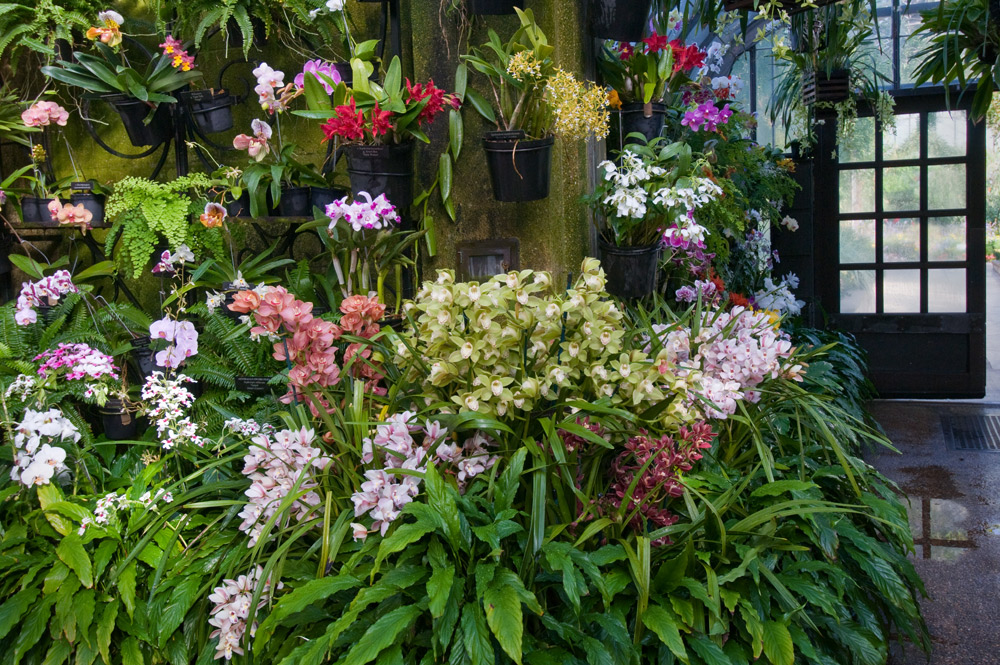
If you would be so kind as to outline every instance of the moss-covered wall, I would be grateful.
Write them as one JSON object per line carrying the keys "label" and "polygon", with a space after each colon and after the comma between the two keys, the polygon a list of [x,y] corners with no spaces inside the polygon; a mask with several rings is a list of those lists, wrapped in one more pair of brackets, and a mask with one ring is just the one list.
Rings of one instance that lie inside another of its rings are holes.
{"label": "moss-covered wall", "polygon": [[[459,241],[513,238],[520,240],[520,266],[551,271],[559,277],[576,270],[590,247],[588,213],[579,200],[587,188],[595,149],[580,143],[556,141],[552,169],[552,193],[547,200],[520,204],[496,202],[492,195],[480,136],[490,128],[471,108],[465,111],[465,143],[456,167],[454,185],[457,220],[451,223],[436,200],[431,209],[436,221],[438,256],[424,258],[425,268],[456,267],[456,246]],[[516,16],[474,17],[469,42],[457,45],[457,17],[440,12],[441,0],[401,0],[401,37],[404,71],[417,81],[432,78],[441,87],[452,89],[460,52],[487,39],[487,28],[492,27],[505,39],[519,26]],[[557,64],[578,74],[589,73],[591,39],[586,33],[583,17],[585,3],[562,0],[527,0],[556,51]],[[267,117],[256,105],[251,69],[262,60],[283,71],[290,82],[306,58],[323,54],[297,53],[273,39],[260,50],[251,50],[249,62],[229,66],[221,86],[235,93],[247,93],[247,100],[233,111],[235,124],[232,131],[210,136],[217,143],[229,146],[235,133],[248,132],[251,119]],[[80,176],[109,184],[127,175],[150,175],[162,151],[141,159],[125,160],[108,154],[92,141],[76,111],[64,133],[70,141]],[[282,139],[297,144],[305,160],[320,166],[326,153],[318,123],[286,114],[280,120]],[[203,87],[218,87],[221,67],[242,55],[231,46],[227,55],[221,34],[204,44],[197,57],[198,68],[205,73]],[[97,132],[111,147],[131,155],[141,151],[131,146],[114,111],[98,101],[89,108]],[[447,139],[447,120],[443,115],[431,132],[432,143],[418,150],[417,191],[434,181],[438,157]],[[357,40],[379,37],[381,4],[347,0]],[[73,174],[72,163],[61,139],[53,141],[53,158],[59,176]],[[247,160],[243,153],[212,151],[213,157],[223,163],[241,165]],[[4,170],[8,172],[25,157],[9,150],[4,152]],[[174,177],[175,161],[172,149],[161,172],[160,180]],[[189,150],[189,170],[210,170]],[[122,12],[131,17],[142,11],[126,2]],[[470,75],[469,86],[486,86],[476,73]],[[60,99],[69,109],[74,101],[62,90]],[[158,40],[146,39],[147,46],[155,49]],[[341,164],[339,182],[347,185]]]}

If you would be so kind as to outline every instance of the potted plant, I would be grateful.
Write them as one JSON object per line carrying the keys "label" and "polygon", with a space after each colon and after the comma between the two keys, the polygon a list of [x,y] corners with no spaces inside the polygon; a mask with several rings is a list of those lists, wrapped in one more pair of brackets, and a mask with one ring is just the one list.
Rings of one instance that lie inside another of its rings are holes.
{"label": "potted plant", "polygon": [[233,296],[237,291],[253,289],[260,286],[277,282],[279,278],[274,275],[274,270],[294,264],[292,259],[272,259],[276,244],[259,253],[250,252],[249,256],[240,261],[240,255],[235,253],[235,245],[229,237],[228,253],[221,257],[206,259],[198,269],[197,286],[214,290],[207,299],[210,313],[221,307],[222,314],[231,318],[237,318],[227,305],[233,303]]}
{"label": "potted plant", "polygon": [[[96,54],[73,51],[74,62],[60,60],[41,69],[44,74],[65,84],[85,90],[88,97],[100,99],[112,105],[120,115],[131,142],[136,146],[157,145],[170,137],[172,125],[168,106],[163,105],[177,103],[177,98],[171,95],[201,77],[201,72],[193,71],[194,58],[181,48],[179,42],[169,35],[161,46],[163,50],[151,56],[145,68],[141,70],[133,67],[120,48],[123,39],[119,28],[121,16],[111,12],[103,12],[116,15],[105,19],[105,27],[92,29],[87,35],[96,40]],[[135,60],[139,57],[134,53],[131,60]]]}
{"label": "potted plant", "polygon": [[206,89],[208,90],[186,90],[178,93],[179,99],[185,106],[199,133],[204,134],[217,133],[229,130],[233,127],[232,107],[235,103],[235,98],[226,90]]}
{"label": "potted plant", "polygon": [[433,82],[415,84],[403,79],[401,64],[397,56],[390,63],[383,85],[369,80],[372,64],[356,59],[352,60],[353,88],[348,88],[343,83],[336,85],[331,98],[323,84],[334,83],[328,76],[311,74],[305,75],[305,92],[309,110],[293,113],[325,121],[322,127],[325,141],[333,140],[342,145],[347,158],[352,191],[356,193],[364,191],[376,196],[383,194],[404,213],[413,202],[413,165],[415,140],[430,143],[425,130],[443,110],[460,106],[459,98],[436,87]]}
{"label": "potted plant", "polygon": [[929,42],[915,56],[919,62],[914,72],[915,85],[929,83],[944,84],[946,97],[951,98],[947,86],[957,82],[963,91],[970,82],[978,80],[970,111],[970,117],[976,121],[985,117],[991,106],[1000,55],[1000,6],[992,0],[944,0],[937,7],[920,12],[920,25],[914,32],[911,38],[927,37]]}
{"label": "potted plant", "polygon": [[589,0],[589,7],[591,14],[591,24],[593,35],[600,39],[609,39],[617,41],[636,42],[642,39],[650,17],[652,0]]}
{"label": "potted plant", "polygon": [[[599,55],[598,66],[604,82],[612,88],[610,96],[611,113],[608,146],[609,154],[619,154],[626,144],[634,142],[647,142],[661,134],[667,109],[663,101],[666,92],[675,92],[683,85],[691,82],[690,73],[703,65],[705,54],[695,45],[685,45],[678,39],[671,40],[655,32],[640,43],[634,44],[623,42],[616,45],[605,44]],[[633,134],[640,134],[643,140],[636,137],[628,138]]]}
{"label": "potted plant", "polygon": [[490,42],[462,57],[468,65],[488,78],[491,89],[492,104],[481,94],[471,89],[466,91],[466,99],[485,119],[496,124],[498,131],[485,133],[483,140],[495,198],[500,201],[530,201],[547,198],[549,190],[552,148],[556,134],[568,139],[604,138],[608,131],[607,99],[604,90],[589,82],[580,82],[570,73],[556,67],[552,59],[553,48],[537,25],[531,10],[516,9],[521,25],[505,45],[494,31],[489,32]]}
{"label": "potted plant", "polygon": [[639,298],[650,294],[655,290],[659,253],[664,245],[674,248],[680,247],[678,240],[685,240],[689,243],[703,243],[705,229],[694,221],[698,209],[721,194],[721,188],[705,175],[711,173],[704,158],[695,159],[689,145],[683,142],[669,143],[657,137],[647,145],[630,144],[622,154],[620,165],[607,160],[599,166],[600,179],[594,193],[586,198],[601,221],[600,234],[600,248],[603,267],[608,276],[607,287],[610,293],[622,298]]}
{"label": "potted plant", "polygon": [[776,16],[781,12],[785,12],[790,15],[808,11],[808,10],[833,4],[840,0],[723,0],[723,7],[724,11],[757,11]]}

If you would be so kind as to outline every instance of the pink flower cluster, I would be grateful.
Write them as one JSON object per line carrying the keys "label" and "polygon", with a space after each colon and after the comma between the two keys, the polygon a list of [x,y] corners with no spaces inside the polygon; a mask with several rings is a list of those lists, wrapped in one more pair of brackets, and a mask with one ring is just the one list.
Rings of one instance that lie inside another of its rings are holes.
{"label": "pink flower cluster", "polygon": [[190,71],[195,65],[195,58],[189,54],[183,47],[183,42],[174,38],[172,35],[166,35],[164,43],[160,44],[160,48],[163,49],[163,54],[168,57],[172,66],[183,71]]}
{"label": "pink flower cluster", "polygon": [[694,398],[693,407],[702,410],[706,417],[723,419],[736,412],[738,401],[745,400],[756,404],[761,395],[756,389],[767,379],[782,378],[801,381],[804,368],[790,360],[794,350],[787,336],[778,329],[767,314],[737,306],[727,313],[716,309],[706,311],[699,334],[692,339],[690,329],[679,329],[663,333],[661,337],[671,362],[676,366],[682,378],[694,373],[700,376],[693,391]]}
{"label": "pink flower cluster", "polygon": [[715,283],[710,280],[696,280],[693,286],[687,285],[681,287],[675,292],[675,297],[678,302],[695,303],[698,299],[700,294],[702,304],[716,304],[721,300],[722,294]]}
{"label": "pink flower cluster", "polygon": [[118,380],[117,369],[113,362],[113,358],[83,343],[68,344],[60,342],[56,349],[50,349],[35,357],[34,361],[45,360],[38,370],[39,375],[46,377],[60,373],[64,368],[70,370],[64,375],[67,380],[77,380],[86,378],[95,379],[108,378]]}
{"label": "pink flower cluster", "polygon": [[[625,450],[612,462],[611,471],[613,478],[607,499],[610,505],[627,516],[638,510],[630,522],[632,528],[642,533],[668,526],[676,522],[678,517],[662,506],[666,500],[683,496],[683,487],[679,480],[680,474],[691,470],[695,461],[702,459],[701,450],[711,448],[714,434],[710,426],[702,422],[693,425],[690,429],[682,426],[674,437],[666,435],[656,439],[641,430],[639,436],[631,437],[625,445]],[[653,540],[654,547],[669,544],[671,540],[666,536]]]}
{"label": "pink flower cluster", "polygon": [[83,204],[75,204],[62,202],[57,199],[52,199],[47,206],[52,221],[57,221],[59,224],[69,226],[79,226],[82,232],[88,230],[93,219],[93,213],[86,209]]}
{"label": "pink flower cluster", "polygon": [[[414,413],[404,412],[389,417],[383,424],[377,425],[375,438],[363,440],[362,461],[367,465],[377,465],[365,473],[366,480],[352,496],[356,517],[366,514],[373,520],[371,532],[378,531],[384,536],[392,522],[399,517],[403,508],[419,494],[420,477],[390,473],[394,469],[403,469],[422,473],[426,471],[426,462],[429,456],[447,473],[454,473],[461,488],[471,480],[494,466],[497,456],[491,456],[486,447],[490,442],[487,437],[478,433],[463,444],[448,438],[447,430],[435,421],[427,421],[423,427],[413,423]],[[361,524],[352,524],[355,539],[364,539],[370,531]],[[414,435],[423,438],[418,445]]]}
{"label": "pink flower cluster", "polygon": [[314,74],[328,94],[333,94],[334,90],[333,86],[323,78],[324,76],[333,81],[334,85],[338,84],[342,82],[342,77],[331,62],[325,62],[320,59],[306,61],[303,69],[294,79],[294,84],[296,88],[302,90],[305,86],[305,74]]}
{"label": "pink flower cluster", "polygon": [[[351,296],[341,303],[340,310],[343,315],[339,326],[312,315],[312,304],[297,299],[283,287],[273,287],[265,290],[262,296],[258,291],[240,291],[234,297],[234,302],[227,307],[232,311],[253,315],[256,326],[251,329],[251,335],[265,335],[273,338],[285,333],[274,345],[274,358],[291,364],[289,375],[289,392],[282,399],[287,403],[296,398],[296,394],[312,389],[336,385],[340,380],[341,367],[337,362],[337,348],[334,344],[344,333],[368,339],[380,331],[377,321],[384,315],[385,306],[365,296]],[[352,376],[367,379],[369,392],[385,393],[375,385],[383,376],[367,362],[371,355],[371,350],[367,345],[356,342],[349,345],[344,353],[344,365],[352,361]],[[310,399],[309,404],[315,415],[319,411]]]}
{"label": "pink flower cluster", "polygon": [[64,463],[66,456],[65,450],[53,444],[70,439],[75,442],[81,438],[79,431],[62,413],[59,409],[54,408],[47,411],[36,411],[29,408],[25,412],[22,422],[17,425],[13,443],[14,447],[13,467],[10,474],[11,479],[28,486],[49,484],[55,473],[66,468]]}
{"label": "pink flower cluster", "polygon": [[[339,220],[343,219],[356,231],[365,230],[378,230],[392,228],[401,221],[396,209],[382,193],[374,199],[368,192],[363,191],[358,193],[352,203],[347,203],[347,196],[326,206],[326,215],[331,221],[328,227],[328,231],[331,235]],[[358,200],[363,197],[364,201]]]}
{"label": "pink flower cluster", "polygon": [[198,334],[191,322],[187,321],[176,321],[168,316],[156,321],[150,325],[150,336],[152,340],[163,339],[170,343],[168,347],[158,352],[155,357],[156,364],[163,367],[176,368],[180,366],[186,358],[196,355],[198,351]]}
{"label": "pink flower cluster", "polygon": [[76,293],[80,290],[73,284],[71,274],[65,270],[60,270],[51,275],[43,278],[36,282],[29,282],[23,283],[16,305],[15,321],[20,325],[27,325],[37,321],[37,314],[33,308],[42,305],[55,305],[62,296],[68,293]]}
{"label": "pink flower cluster", "polygon": [[146,414],[155,421],[158,436],[164,449],[168,450],[178,445],[192,444],[200,447],[204,445],[204,440],[197,432],[197,425],[184,413],[193,405],[194,397],[183,385],[195,380],[181,373],[171,380],[167,379],[162,372],[154,371],[147,379],[141,391],[142,399],[152,403]]}
{"label": "pink flower cluster", "polygon": [[[246,575],[239,576],[236,580],[228,579],[223,580],[222,586],[215,587],[208,599],[215,604],[209,624],[216,628],[208,637],[219,638],[215,658],[232,659],[234,653],[244,655],[242,643],[251,611],[253,597],[258,587],[264,584],[256,610],[260,610],[271,602],[271,579],[263,580],[263,567],[259,565]],[[252,638],[258,625],[255,620],[250,627],[249,633]],[[283,588],[283,584],[279,581],[275,587],[279,590]]]}
{"label": "pink flower cluster", "polygon": [[253,437],[250,451],[244,458],[243,474],[251,480],[251,485],[244,493],[250,499],[238,516],[244,519],[238,528],[250,536],[247,547],[253,547],[257,542],[265,526],[289,494],[306,492],[287,509],[290,514],[279,518],[275,525],[279,528],[286,526],[293,516],[299,520],[306,519],[312,509],[321,503],[320,495],[314,491],[318,486],[316,472],[325,470],[332,462],[331,458],[323,455],[320,449],[313,446],[315,431],[303,428],[299,430],[281,430],[272,435],[262,433]]}
{"label": "pink flower cluster", "polygon": [[47,101],[38,101],[33,104],[21,114],[22,122],[29,127],[43,127],[54,123],[60,126],[66,126],[68,121],[69,115],[68,111],[55,102]]}
{"label": "pink flower cluster", "polygon": [[688,127],[693,131],[699,131],[703,129],[710,132],[716,132],[719,125],[727,123],[732,114],[728,104],[726,104],[720,109],[712,102],[706,102],[698,105],[695,109],[686,111],[682,120],[681,124]]}

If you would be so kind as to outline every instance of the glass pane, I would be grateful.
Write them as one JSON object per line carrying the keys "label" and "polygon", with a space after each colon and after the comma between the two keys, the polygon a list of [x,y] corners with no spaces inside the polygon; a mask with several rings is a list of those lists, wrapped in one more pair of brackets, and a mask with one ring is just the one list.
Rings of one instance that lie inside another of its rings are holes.
{"label": "glass pane", "polygon": [[929,158],[966,156],[967,121],[966,112],[962,109],[951,112],[928,113],[928,154]]}
{"label": "glass pane", "polygon": [[863,117],[857,119],[854,130],[847,139],[842,140],[838,148],[838,158],[841,164],[856,162],[875,161],[875,117]]}
{"label": "glass pane", "polygon": [[842,220],[840,224],[839,243],[839,256],[841,264],[856,263],[872,263],[876,262],[875,245],[875,220]]}
{"label": "glass pane", "polygon": [[875,169],[860,169],[840,171],[840,213],[867,212],[875,212]]}
{"label": "glass pane", "polygon": [[965,260],[967,236],[966,231],[966,221],[964,217],[941,217],[928,219],[928,260],[935,261]]}
{"label": "glass pane", "polygon": [[933,269],[928,271],[928,312],[966,312],[966,269]]}
{"label": "glass pane", "polygon": [[901,85],[914,84],[914,73],[921,59],[917,56],[930,42],[933,34],[923,33],[910,37],[920,24],[920,16],[916,8],[912,8],[907,12],[902,13],[900,20],[900,45]]}
{"label": "glass pane", "polygon": [[896,130],[886,129],[883,133],[883,160],[917,159],[920,155],[920,114],[914,114],[896,115]]}
{"label": "glass pane", "polygon": [[914,262],[920,260],[920,227],[919,220],[910,218],[908,219],[887,219],[883,221],[883,262]]}
{"label": "glass pane", "polygon": [[965,165],[959,164],[955,165],[928,166],[928,208],[932,210],[938,209],[964,208],[966,204],[966,180]]}
{"label": "glass pane", "polygon": [[886,270],[883,279],[883,299],[884,313],[920,313],[920,269],[908,270]]}
{"label": "glass pane", "polygon": [[885,211],[920,210],[920,171],[919,167],[903,167],[887,168],[883,170],[883,207]]}
{"label": "glass pane", "polygon": [[846,270],[841,272],[840,307],[841,313],[849,314],[854,313],[875,313],[875,270]]}

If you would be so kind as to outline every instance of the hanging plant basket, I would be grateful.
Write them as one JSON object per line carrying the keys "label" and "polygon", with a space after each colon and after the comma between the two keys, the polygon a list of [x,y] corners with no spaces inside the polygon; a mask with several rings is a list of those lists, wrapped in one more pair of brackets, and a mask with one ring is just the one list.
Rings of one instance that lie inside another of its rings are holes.
{"label": "hanging plant basket", "polygon": [[598,38],[618,41],[637,42],[643,39],[650,15],[652,0],[590,0],[591,20],[593,35]]}
{"label": "hanging plant basket", "polygon": [[[777,3],[779,7],[790,14],[794,14],[806,11],[815,7],[820,7],[836,3],[840,0],[812,0],[808,6],[804,0],[781,0]],[[756,3],[755,0],[724,0],[724,7],[725,11],[756,11],[758,7],[765,5],[769,0],[760,0]]]}
{"label": "hanging plant basket", "polygon": [[37,224],[44,226],[55,227],[59,225],[57,221],[52,220],[48,209],[48,205],[51,199],[46,199],[30,196],[23,196],[20,200],[22,223]]}
{"label": "hanging plant basket", "polygon": [[225,202],[227,213],[230,217],[238,217],[247,218],[251,217],[250,210],[250,200],[249,193],[244,190],[239,198],[235,199],[230,199]]}
{"label": "hanging plant basket", "polygon": [[508,131],[506,132],[490,132],[484,135],[483,141],[495,199],[502,202],[519,202],[539,200],[548,197],[550,189],[552,150],[555,138],[551,136],[538,140],[526,140],[524,131]]}
{"label": "hanging plant basket", "polygon": [[118,113],[121,118],[129,138],[133,146],[140,147],[158,145],[169,139],[172,131],[172,122],[169,105],[163,103],[159,104],[148,124],[144,123],[150,111],[149,105],[135,98],[120,94],[102,96]]}
{"label": "hanging plant basket", "polygon": [[300,187],[293,187],[283,186],[281,192],[281,197],[278,204],[277,209],[279,216],[286,217],[303,217],[311,215],[312,209],[311,200],[310,187],[306,186]]}
{"label": "hanging plant basket", "polygon": [[352,192],[356,196],[363,191],[368,192],[373,198],[384,193],[390,203],[396,206],[401,215],[405,215],[413,201],[413,166],[414,144],[412,140],[400,144],[375,146],[361,145],[348,145],[344,148],[348,161],[348,170]]}
{"label": "hanging plant basket", "polygon": [[91,228],[103,228],[105,225],[105,196],[101,194],[97,194],[92,191],[93,186],[91,182],[75,182],[71,184],[71,191],[70,202],[74,205],[78,205],[82,204],[93,216],[90,224]]}
{"label": "hanging plant basket", "polygon": [[180,99],[186,106],[199,131],[204,134],[219,133],[233,128],[232,107],[236,101],[226,90],[191,90],[179,93]]}
{"label": "hanging plant basket", "polygon": [[826,71],[812,71],[804,72],[802,76],[802,89],[803,103],[809,106],[818,102],[838,103],[846,100],[851,96],[850,83],[850,71],[846,69],[832,70],[828,76]]}
{"label": "hanging plant basket", "polygon": [[628,138],[631,133],[641,133],[647,142],[661,135],[666,115],[666,108],[665,104],[655,103],[645,104],[641,102],[633,102],[622,105],[621,109],[610,113],[610,132],[606,144],[609,157],[613,154],[617,154],[623,151],[626,145],[639,142],[634,138]]}
{"label": "hanging plant basket", "polygon": [[524,9],[524,0],[468,0],[468,8],[471,14],[486,15],[491,15],[514,14],[514,8]]}
{"label": "hanging plant basket", "polygon": [[121,400],[112,398],[107,400],[104,406],[99,409],[102,419],[105,436],[110,440],[130,440],[136,438],[138,422],[135,414],[129,412]]}
{"label": "hanging plant basket", "polygon": [[601,240],[600,245],[602,266],[606,275],[606,287],[609,293],[623,299],[632,299],[645,297],[653,293],[655,289],[658,270],[660,248],[658,244],[647,247],[616,247]]}
{"label": "hanging plant basket", "polygon": [[261,396],[270,393],[270,387],[268,384],[270,377],[258,376],[237,376],[235,379],[235,387],[237,391],[243,392],[255,396]]}

